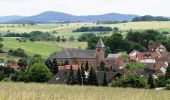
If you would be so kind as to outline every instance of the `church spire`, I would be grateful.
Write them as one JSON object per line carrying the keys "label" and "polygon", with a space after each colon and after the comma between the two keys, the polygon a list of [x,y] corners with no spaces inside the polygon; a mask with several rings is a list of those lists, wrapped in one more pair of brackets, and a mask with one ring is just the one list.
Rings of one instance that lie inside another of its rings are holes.
{"label": "church spire", "polygon": [[101,36],[96,46],[96,48],[105,48],[105,46],[103,42]]}

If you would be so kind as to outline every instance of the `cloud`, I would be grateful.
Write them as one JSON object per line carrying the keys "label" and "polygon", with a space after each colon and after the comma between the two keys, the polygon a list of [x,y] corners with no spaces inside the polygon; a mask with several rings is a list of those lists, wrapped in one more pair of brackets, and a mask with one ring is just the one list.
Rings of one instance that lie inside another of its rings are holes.
{"label": "cloud", "polygon": [[113,12],[120,13],[131,14],[144,15],[148,14],[155,15],[170,16],[170,11],[169,13],[170,7],[170,0],[0,0],[0,16],[9,15],[32,15],[40,13],[46,11],[55,11],[64,12],[76,15],[84,15],[109,13]]}

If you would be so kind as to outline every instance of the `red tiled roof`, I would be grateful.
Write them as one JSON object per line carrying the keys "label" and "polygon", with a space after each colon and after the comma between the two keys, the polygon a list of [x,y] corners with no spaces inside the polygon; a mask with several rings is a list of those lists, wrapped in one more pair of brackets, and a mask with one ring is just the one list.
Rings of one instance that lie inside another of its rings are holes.
{"label": "red tiled roof", "polygon": [[150,52],[154,52],[161,44],[151,44],[153,45],[148,45],[148,51]]}
{"label": "red tiled roof", "polygon": [[[59,70],[70,70],[71,66],[69,65],[65,65],[67,66],[58,66],[59,68]],[[77,65],[72,65],[72,69],[74,70],[78,70],[79,66]]]}
{"label": "red tiled roof", "polygon": [[19,70],[20,68],[20,66],[16,63],[8,63],[8,66],[14,69],[15,70]]}

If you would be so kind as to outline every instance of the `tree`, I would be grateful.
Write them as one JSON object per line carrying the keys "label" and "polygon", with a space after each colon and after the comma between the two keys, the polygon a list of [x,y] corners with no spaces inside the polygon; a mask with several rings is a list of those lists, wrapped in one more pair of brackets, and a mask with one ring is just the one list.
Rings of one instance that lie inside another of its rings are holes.
{"label": "tree", "polygon": [[74,36],[70,36],[69,39],[69,41],[75,41],[75,40]]}
{"label": "tree", "polygon": [[98,82],[95,70],[94,71],[92,67],[91,67],[88,78],[88,84],[91,85],[96,85],[97,87],[98,83]]}
{"label": "tree", "polygon": [[37,62],[39,63],[35,63],[28,69],[27,76],[27,81],[30,82],[45,82],[49,80],[52,76],[52,72],[51,74],[50,69],[47,68],[49,67],[46,67],[43,63]]}
{"label": "tree", "polygon": [[81,74],[82,80],[83,82],[81,83],[86,84],[86,78],[85,71],[82,63],[81,68]]}
{"label": "tree", "polygon": [[168,64],[169,66],[167,68],[165,76],[166,80],[170,79],[170,63]]}
{"label": "tree", "polygon": [[81,76],[81,72],[80,68],[78,68],[77,75],[77,82],[80,86],[82,83]]}
{"label": "tree", "polygon": [[88,61],[86,61],[85,66],[85,71],[88,71],[89,70],[89,66]]}
{"label": "tree", "polygon": [[104,72],[103,83],[102,84],[103,86],[107,86],[108,84],[106,77],[106,72]]}
{"label": "tree", "polygon": [[145,78],[141,77],[138,75],[134,73],[130,72],[127,73],[123,76],[122,76],[115,81],[117,82],[113,83],[114,88],[115,87],[122,87],[127,88],[125,87],[139,88],[146,88],[147,86],[147,80]]}
{"label": "tree", "polygon": [[69,74],[66,81],[68,83],[66,84],[73,85],[75,83],[74,74],[74,72],[72,68],[72,64],[70,68]]}
{"label": "tree", "polygon": [[96,34],[92,33],[83,33],[83,34],[79,36],[78,41],[82,41],[87,42],[93,38],[96,37]]}
{"label": "tree", "polygon": [[23,57],[24,58],[20,58],[18,61],[18,64],[23,70],[26,69],[27,65],[27,58]]}
{"label": "tree", "polygon": [[58,73],[59,69],[58,67],[59,65],[56,59],[55,58],[52,62],[51,59],[48,58],[45,62],[46,65],[54,75]]}
{"label": "tree", "polygon": [[148,85],[150,89],[154,89],[156,87],[155,80],[152,75],[153,74],[150,74],[148,80]]}
{"label": "tree", "polygon": [[100,62],[100,64],[98,68],[100,71],[105,71],[105,64],[103,60]]}

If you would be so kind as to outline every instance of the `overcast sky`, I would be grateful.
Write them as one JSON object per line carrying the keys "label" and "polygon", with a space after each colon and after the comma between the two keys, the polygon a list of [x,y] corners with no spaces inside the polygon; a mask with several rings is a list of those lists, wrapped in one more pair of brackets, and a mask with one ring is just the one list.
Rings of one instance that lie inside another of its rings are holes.
{"label": "overcast sky", "polygon": [[52,11],[65,12],[70,14],[79,15],[92,15],[108,13],[113,13],[111,12],[126,14],[148,15],[161,16],[170,16],[170,0],[0,0],[0,16],[17,15],[27,16],[32,15],[38,14],[45,11]]}

